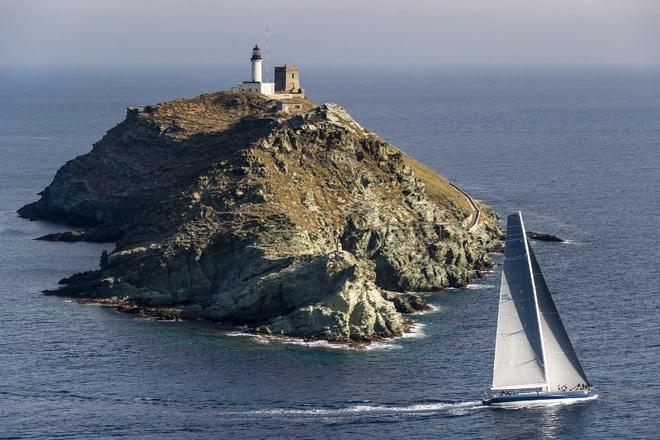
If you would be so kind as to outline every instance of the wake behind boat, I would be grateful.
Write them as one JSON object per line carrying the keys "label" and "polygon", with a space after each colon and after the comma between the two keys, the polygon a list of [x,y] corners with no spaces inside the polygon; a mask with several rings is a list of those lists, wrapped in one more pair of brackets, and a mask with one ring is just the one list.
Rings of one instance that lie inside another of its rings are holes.
{"label": "wake behind boat", "polygon": [[545,406],[576,403],[597,398],[577,357],[551,296],[537,261],[527,238],[521,212],[508,216],[507,231],[500,294],[493,375],[492,394],[482,402],[495,407],[512,407]]}

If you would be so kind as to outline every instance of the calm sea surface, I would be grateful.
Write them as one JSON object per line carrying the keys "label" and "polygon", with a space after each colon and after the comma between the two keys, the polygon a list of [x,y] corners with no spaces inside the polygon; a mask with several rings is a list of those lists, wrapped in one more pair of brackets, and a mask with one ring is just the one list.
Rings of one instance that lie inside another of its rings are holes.
{"label": "calm sea surface", "polygon": [[31,240],[39,235],[64,230],[64,226],[18,219],[15,210],[36,198],[64,162],[84,152],[123,116],[126,105],[146,104],[228,87],[248,72],[229,69],[222,72],[173,70],[146,72],[0,70],[0,401],[0,438],[144,438],[148,439],[285,438],[430,438],[657,439],[660,428],[660,272],[660,73],[619,70],[377,72],[302,70],[303,83],[312,99],[342,103],[361,124],[375,131],[497,209],[501,216],[522,209],[528,229],[560,235],[570,241],[564,244],[534,243],[535,251],[589,378],[599,388],[600,400],[576,406],[530,410],[492,410],[479,405],[480,394],[490,385],[499,279],[497,271],[469,288],[430,295],[437,312],[414,317],[419,333],[364,351],[270,342],[198,323],[164,323],[122,315],[106,308],[79,305],[38,293],[72,272],[94,268],[104,245],[52,243]]}

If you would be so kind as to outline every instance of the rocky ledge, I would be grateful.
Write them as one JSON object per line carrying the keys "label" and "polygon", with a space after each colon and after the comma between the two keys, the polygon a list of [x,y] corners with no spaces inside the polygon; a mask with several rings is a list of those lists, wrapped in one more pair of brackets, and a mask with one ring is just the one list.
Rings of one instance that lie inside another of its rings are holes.
{"label": "rocky ledge", "polygon": [[64,164],[38,201],[19,209],[19,215],[32,219],[48,219],[83,228],[79,231],[46,236],[49,240],[116,241],[116,249],[101,256],[100,268],[64,279],[53,293],[120,307],[126,311],[176,318],[199,318],[228,323],[247,324],[257,332],[351,343],[401,335],[411,324],[404,314],[425,308],[423,300],[415,293],[464,286],[490,265],[488,253],[499,248],[502,236],[495,213],[481,204],[479,222],[472,227],[474,210],[467,198],[447,181],[354,121],[341,107],[333,104],[318,106],[304,98],[299,113],[278,114],[272,99],[220,92],[148,106],[127,109],[126,119],[108,132],[89,152]]}

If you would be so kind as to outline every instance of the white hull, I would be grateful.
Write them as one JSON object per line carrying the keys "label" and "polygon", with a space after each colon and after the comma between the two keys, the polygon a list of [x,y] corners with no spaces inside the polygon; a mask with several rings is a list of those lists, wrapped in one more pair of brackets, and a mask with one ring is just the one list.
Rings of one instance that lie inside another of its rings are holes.
{"label": "white hull", "polygon": [[546,407],[562,405],[569,405],[583,402],[598,399],[598,393],[584,397],[572,397],[552,399],[524,400],[517,400],[502,402],[494,402],[489,405],[495,408],[519,408],[542,407]]}

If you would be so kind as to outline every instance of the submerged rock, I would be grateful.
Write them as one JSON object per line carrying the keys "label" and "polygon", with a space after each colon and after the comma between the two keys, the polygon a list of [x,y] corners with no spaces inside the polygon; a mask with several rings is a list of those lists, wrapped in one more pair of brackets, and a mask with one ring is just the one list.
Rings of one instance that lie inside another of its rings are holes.
{"label": "submerged rock", "polygon": [[465,196],[441,177],[355,122],[340,106],[328,104],[318,107],[306,99],[300,114],[278,114],[268,98],[220,92],[127,110],[127,117],[95,144],[91,152],[65,163],[39,200],[18,211],[26,218],[55,220],[90,229],[43,238],[61,240],[100,240],[109,237],[118,240],[115,250],[102,256],[99,269],[62,280],[63,287],[53,293],[116,304],[127,311],[181,318],[199,318],[250,325],[264,333],[351,342],[360,342],[401,335],[411,324],[402,314],[425,308],[422,298],[412,293],[466,285],[491,263],[487,253],[499,248],[502,235],[494,212],[482,204],[478,225],[468,231],[473,209]]}

